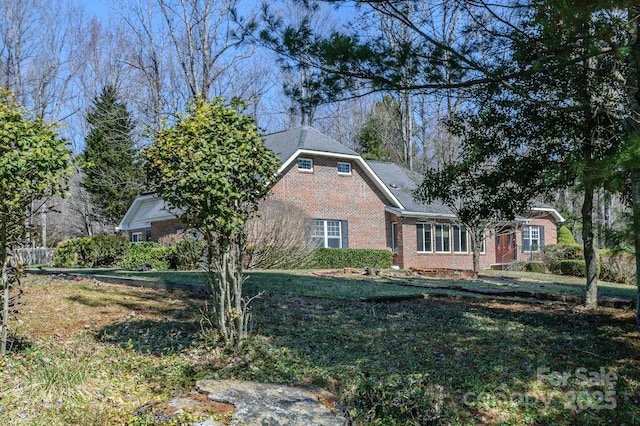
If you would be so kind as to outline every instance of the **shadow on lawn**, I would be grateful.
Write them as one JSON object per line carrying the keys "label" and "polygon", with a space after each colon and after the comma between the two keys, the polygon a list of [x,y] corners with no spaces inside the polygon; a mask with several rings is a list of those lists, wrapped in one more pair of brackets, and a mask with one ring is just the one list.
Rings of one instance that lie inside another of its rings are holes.
{"label": "shadow on lawn", "polygon": [[168,320],[164,321],[152,320],[138,320],[132,319],[131,321],[110,325],[100,330],[96,336],[97,340],[127,348],[141,353],[161,356],[178,353],[200,341],[199,335],[200,327],[199,321],[176,321]]}
{"label": "shadow on lawn", "polygon": [[[285,347],[312,370],[320,369],[340,383],[346,383],[340,391],[346,400],[361,410],[391,410],[394,400],[414,395],[407,386],[396,386],[399,379],[420,383],[424,380],[443,387],[450,416],[473,416],[481,412],[484,417],[493,410],[478,408],[477,401],[465,399],[467,395],[486,395],[490,404],[502,402],[491,397],[535,395],[540,388],[543,392],[559,392],[552,411],[542,413],[535,404],[504,409],[517,422],[530,415],[542,421],[575,418],[586,424],[596,424],[613,419],[622,422],[640,414],[638,404],[630,402],[640,398],[640,372],[637,365],[637,346],[632,343],[633,317],[617,311],[604,310],[596,314],[553,306],[483,301],[426,300],[397,303],[373,304],[318,299],[270,296],[259,300],[254,306],[260,334],[270,336],[274,345]],[[571,409],[571,395],[585,390],[596,396],[604,390],[602,386],[584,387],[576,380],[575,373],[579,367],[589,372],[614,371],[619,379],[615,385],[617,410]],[[539,378],[538,369],[567,372],[571,377],[561,388]]]}
{"label": "shadow on lawn", "polygon": [[[249,284],[247,292],[268,291],[251,304],[255,325],[254,333],[267,338],[246,347],[238,362],[208,365],[195,360],[194,368],[206,375],[285,383],[298,382],[311,383],[337,393],[364,424],[376,419],[419,419],[416,424],[424,424],[424,413],[462,422],[520,423],[526,420],[538,424],[559,423],[600,424],[604,423],[627,424],[627,420],[640,416],[640,408],[635,401],[640,399],[640,370],[637,358],[637,333],[633,333],[633,312],[608,309],[593,313],[570,307],[510,302],[433,299],[387,303],[373,303],[296,295],[296,286],[308,291],[326,281],[284,273],[268,276],[272,282]],[[176,353],[199,342],[199,301],[185,297],[186,304],[183,310],[154,308],[165,316],[163,320],[135,319],[105,327],[96,337],[102,341],[157,355]],[[614,371],[619,379],[614,385],[616,410],[585,409],[571,404],[570,395],[587,390],[591,395],[604,390],[602,386],[585,386],[573,380],[578,367],[590,372]],[[530,394],[534,397],[557,396],[549,411],[539,404],[510,403],[499,398]],[[569,380],[560,386],[539,378],[538,369],[569,373]],[[441,386],[443,398],[438,412],[434,414],[433,400],[425,399],[426,386]],[[153,292],[147,299],[161,303],[164,292]],[[477,395],[487,395],[488,405],[482,406]],[[123,306],[137,302],[125,300]]]}

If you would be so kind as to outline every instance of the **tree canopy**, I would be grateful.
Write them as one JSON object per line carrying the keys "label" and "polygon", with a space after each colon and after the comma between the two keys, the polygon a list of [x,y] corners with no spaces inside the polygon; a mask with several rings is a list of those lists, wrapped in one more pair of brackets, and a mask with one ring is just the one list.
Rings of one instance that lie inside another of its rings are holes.
{"label": "tree canopy", "polygon": [[99,95],[94,100],[93,106],[86,116],[90,129],[85,141],[85,148],[83,156],[83,170],[85,174],[83,184],[90,194],[92,202],[101,209],[108,222],[119,223],[133,200],[142,191],[143,175],[142,167],[137,160],[137,151],[133,137],[134,124],[126,105],[120,101],[116,88],[110,85],[104,87]]}
{"label": "tree canopy", "polygon": [[155,136],[155,143],[144,151],[145,168],[155,191],[167,201],[179,214],[182,222],[201,233],[207,245],[206,261],[213,304],[213,314],[210,320],[227,344],[236,347],[241,346],[248,332],[247,302],[242,297],[242,270],[246,239],[245,224],[257,210],[258,203],[268,192],[275,181],[279,161],[272,151],[264,145],[255,125],[247,116],[241,114],[233,107],[226,106],[220,98],[210,101],[197,97],[190,103],[186,114],[180,116],[176,124],[161,131]]}
{"label": "tree canopy", "polygon": [[13,263],[10,258],[12,249],[18,245],[25,232],[25,225],[28,215],[36,212],[46,198],[63,191],[65,173],[70,171],[70,153],[63,140],[59,139],[54,128],[39,118],[29,118],[27,114],[19,105],[11,92],[0,87],[0,196],[2,200],[0,207],[0,263],[2,270],[2,333],[0,343],[0,355],[4,355],[6,349],[9,307],[9,288],[16,280],[11,267]]}

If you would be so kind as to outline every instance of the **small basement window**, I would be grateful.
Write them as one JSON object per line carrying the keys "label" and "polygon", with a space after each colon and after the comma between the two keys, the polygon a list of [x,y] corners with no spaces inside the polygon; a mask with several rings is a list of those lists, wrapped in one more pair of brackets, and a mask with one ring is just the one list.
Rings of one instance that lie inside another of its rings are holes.
{"label": "small basement window", "polygon": [[298,170],[300,171],[304,171],[309,172],[313,171],[313,160],[309,158],[298,158]]}
{"label": "small basement window", "polygon": [[345,175],[351,175],[351,163],[345,162],[338,162],[337,165],[338,174]]}

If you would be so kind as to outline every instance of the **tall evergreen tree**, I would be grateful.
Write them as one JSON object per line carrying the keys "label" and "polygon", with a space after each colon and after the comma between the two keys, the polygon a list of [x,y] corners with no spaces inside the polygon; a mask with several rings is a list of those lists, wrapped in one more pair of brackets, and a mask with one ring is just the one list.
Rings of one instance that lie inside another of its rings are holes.
{"label": "tall evergreen tree", "polygon": [[372,107],[367,120],[359,131],[356,141],[358,149],[365,159],[370,160],[387,161],[391,161],[409,168],[409,163],[404,156],[405,152],[403,147],[401,117],[401,105],[399,101],[390,95],[385,95],[382,99],[374,103]]}
{"label": "tall evergreen tree", "polygon": [[90,194],[92,202],[101,209],[107,222],[117,223],[122,219],[134,197],[142,191],[143,172],[140,164],[137,160],[137,154],[134,144],[133,135],[134,123],[126,106],[119,98],[116,88],[111,85],[104,87],[100,95],[94,99],[93,106],[86,116],[90,129],[85,141],[84,162],[84,171],[86,175],[83,184]]}

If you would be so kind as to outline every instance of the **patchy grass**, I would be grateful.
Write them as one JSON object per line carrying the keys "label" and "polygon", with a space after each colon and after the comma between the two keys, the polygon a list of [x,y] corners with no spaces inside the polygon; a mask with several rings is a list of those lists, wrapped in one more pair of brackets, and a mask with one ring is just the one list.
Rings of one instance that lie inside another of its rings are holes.
{"label": "patchy grass", "polygon": [[[25,295],[18,319],[11,323],[21,339],[10,355],[0,361],[0,424],[60,425],[65,424],[154,424],[152,419],[139,414],[142,407],[161,405],[173,397],[189,393],[199,378],[236,378],[311,386],[329,390],[337,396],[336,409],[347,410],[356,425],[429,424],[640,424],[640,334],[633,332],[633,311],[602,309],[596,314],[577,307],[482,299],[433,298],[395,303],[364,303],[359,297],[443,291],[437,286],[469,285],[473,282],[416,279],[402,276],[376,278],[348,276],[328,278],[281,272],[253,272],[245,287],[249,294],[265,291],[253,304],[254,336],[239,355],[217,348],[200,329],[200,311],[204,301],[185,293],[96,283],[93,279],[71,280],[43,276],[25,278]],[[530,284],[488,280],[473,285],[497,286]],[[200,418],[194,414],[183,418],[184,424]]]}
{"label": "patchy grass", "polygon": [[[248,271],[249,279],[246,284],[248,291],[252,289],[295,294],[301,296],[326,297],[334,299],[354,299],[388,296],[405,296],[426,294],[463,295],[470,297],[468,292],[456,292],[455,288],[503,291],[522,291],[583,297],[585,289],[585,278],[546,274],[523,272],[486,270],[482,272],[480,279],[470,280],[427,278],[398,271],[384,271],[381,276],[367,276],[355,274],[337,274],[330,276],[317,276],[306,270],[270,271]],[[99,275],[130,278],[156,283],[182,284],[191,286],[196,285],[206,285],[206,275],[200,271],[151,271],[141,272],[116,269],[55,269],[55,271],[92,276]],[[634,299],[637,293],[637,287],[630,285],[598,281],[599,297],[613,298]]]}

